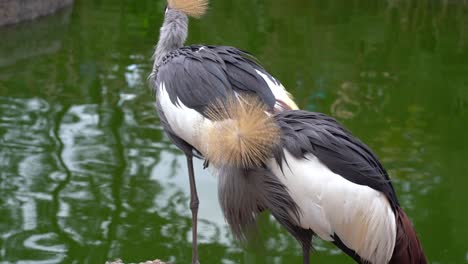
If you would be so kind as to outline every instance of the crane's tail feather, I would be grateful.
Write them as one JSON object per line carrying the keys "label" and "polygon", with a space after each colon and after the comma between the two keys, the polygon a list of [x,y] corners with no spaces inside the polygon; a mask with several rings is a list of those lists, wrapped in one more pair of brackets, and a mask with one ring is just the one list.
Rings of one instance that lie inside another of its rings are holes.
{"label": "crane's tail feather", "polygon": [[199,18],[203,16],[208,8],[208,0],[168,0],[168,5],[169,7],[180,11],[192,17]]}
{"label": "crane's tail feather", "polygon": [[207,159],[216,166],[231,166],[241,168],[249,168],[262,166],[267,159],[271,157],[273,148],[279,143],[280,135],[280,131],[275,121],[268,113],[265,105],[256,98],[252,96],[239,96],[226,99],[224,102],[219,101],[213,104],[205,113],[212,122],[206,133],[206,150],[204,154]]}
{"label": "crane's tail feather", "polygon": [[409,219],[405,213],[402,208],[397,208],[396,212],[397,228],[397,239],[392,258],[389,263],[391,264],[404,263],[426,264],[427,262],[423,249],[415,231]]}

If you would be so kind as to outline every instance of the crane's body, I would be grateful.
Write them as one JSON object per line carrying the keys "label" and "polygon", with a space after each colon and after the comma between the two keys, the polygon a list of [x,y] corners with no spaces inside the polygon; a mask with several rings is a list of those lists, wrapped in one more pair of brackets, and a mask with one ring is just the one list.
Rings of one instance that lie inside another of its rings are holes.
{"label": "crane's body", "polygon": [[407,217],[400,206],[394,188],[386,171],[372,150],[332,118],[325,115],[303,111],[288,111],[275,116],[282,131],[281,146],[275,154],[276,159],[267,166],[281,179],[302,212],[298,224],[302,228],[310,228],[323,239],[333,242],[344,251],[360,262],[379,263],[425,263],[425,258],[416,234]]}
{"label": "crane's body", "polygon": [[[284,157],[280,165],[273,160],[269,162],[268,167],[286,187],[301,213],[296,226],[305,229],[310,229],[322,239],[333,242],[340,241],[359,256],[373,263],[388,263],[392,256],[396,237],[396,219],[388,200],[382,193],[367,186],[351,182],[342,176],[333,172],[314,155],[310,152],[302,157],[295,157],[288,150],[284,150]],[[283,171],[280,166],[284,167]]]}
{"label": "crane's body", "polygon": [[[208,113],[213,104],[224,104],[233,98],[254,97],[259,99],[266,112],[272,113],[287,109],[298,109],[283,86],[257,63],[251,55],[232,47],[220,46],[209,46],[197,45],[184,47],[188,32],[188,15],[198,17],[206,11],[207,0],[169,0],[160,34],[159,40],[155,49],[153,70],[149,79],[156,92],[156,105],[162,125],[170,140],[186,154],[189,175],[191,196],[190,207],[192,211],[192,264],[198,264],[197,235],[197,218],[199,202],[196,187],[193,169],[192,156],[203,157],[207,150],[214,147],[204,143],[207,139],[204,131],[215,128],[217,121],[210,119]],[[216,163],[211,166],[216,168]]]}
{"label": "crane's body", "polygon": [[252,169],[240,169],[227,165],[219,174],[219,194],[225,216],[236,237],[245,237],[256,217],[262,210],[269,209],[272,214],[303,246],[304,263],[309,263],[308,257],[312,236],[317,235],[323,239],[332,242],[359,263],[426,263],[425,256],[415,232],[408,218],[400,206],[390,179],[378,159],[368,147],[333,119],[323,114],[297,110],[288,110],[276,114],[273,118],[279,127],[281,135],[271,158],[265,160],[265,167]]}

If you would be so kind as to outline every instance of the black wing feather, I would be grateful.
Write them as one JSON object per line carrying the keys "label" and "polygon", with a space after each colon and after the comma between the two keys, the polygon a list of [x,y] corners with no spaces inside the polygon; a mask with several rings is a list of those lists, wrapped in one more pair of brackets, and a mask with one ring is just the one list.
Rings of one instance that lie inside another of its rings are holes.
{"label": "black wing feather", "polygon": [[207,107],[219,100],[223,101],[235,92],[244,92],[256,95],[262,101],[272,110],[275,104],[275,98],[267,83],[257,72],[257,70],[268,76],[273,82],[278,82],[270,75],[258,64],[253,59],[249,54],[232,47],[220,46],[189,46],[170,52],[164,59],[162,65],[158,66],[153,81],[157,89],[163,82],[172,102],[177,105],[179,100],[186,106],[204,115]]}
{"label": "black wing feather", "polygon": [[282,132],[281,144],[274,154],[279,165],[281,166],[284,155],[283,149],[288,150],[291,154],[297,158],[304,158],[306,154],[311,153],[315,156],[331,170],[354,183],[368,186],[383,193],[388,198],[394,211],[399,205],[394,188],[388,175],[376,156],[366,145],[354,136],[334,119],[323,114],[297,110],[288,110],[275,115],[275,120],[277,120]]}

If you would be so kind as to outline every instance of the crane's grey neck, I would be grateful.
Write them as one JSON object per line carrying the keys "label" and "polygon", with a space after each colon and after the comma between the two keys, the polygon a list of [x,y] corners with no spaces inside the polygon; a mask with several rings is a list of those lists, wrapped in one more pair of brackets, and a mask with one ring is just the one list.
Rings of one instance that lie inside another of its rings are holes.
{"label": "crane's grey neck", "polygon": [[162,61],[163,57],[171,51],[179,48],[183,46],[187,37],[188,33],[188,18],[186,14],[180,11],[174,9],[168,8],[165,15],[163,24],[160,30],[160,36],[156,48],[154,55],[154,70],[159,66]]}

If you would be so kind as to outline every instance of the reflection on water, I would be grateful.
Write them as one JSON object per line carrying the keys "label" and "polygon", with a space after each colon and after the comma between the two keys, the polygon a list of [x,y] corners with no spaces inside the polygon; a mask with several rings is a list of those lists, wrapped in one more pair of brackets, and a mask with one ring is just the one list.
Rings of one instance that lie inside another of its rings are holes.
{"label": "reflection on water", "polygon": [[[37,21],[0,29],[0,194],[0,263],[101,263],[118,257],[128,261],[162,258],[180,263],[190,261],[190,227],[189,192],[185,159],[162,133],[146,79],[152,65],[150,59],[165,5],[164,1],[100,1],[85,0],[76,2],[74,8]],[[414,222],[430,259],[435,263],[468,263],[465,237],[467,236],[464,187],[468,182],[462,173],[468,171],[464,157],[468,156],[467,126],[468,122],[468,5],[449,1],[391,1],[311,2],[257,1],[253,3],[243,0],[235,3],[215,1],[206,19],[192,23],[190,42],[229,44],[251,51],[291,90],[302,108],[331,114],[342,122],[376,151],[394,180],[402,204]],[[203,263],[300,263],[301,257],[297,243],[268,215],[262,215],[259,226],[260,234],[246,249],[232,240],[217,204],[216,179],[197,161],[195,167],[200,197],[200,252]],[[317,239],[313,261],[351,263],[339,250]],[[229,18],[230,30],[226,31],[226,18]]]}
{"label": "reflection on water", "polygon": [[38,22],[34,22],[28,21],[15,26],[6,26],[1,28],[2,34],[2,40],[0,43],[0,67],[10,66],[22,60],[33,58],[38,56],[56,53],[62,47],[62,38],[67,29],[69,22],[72,9],[71,7],[63,9],[59,13],[44,19],[42,19]]}

